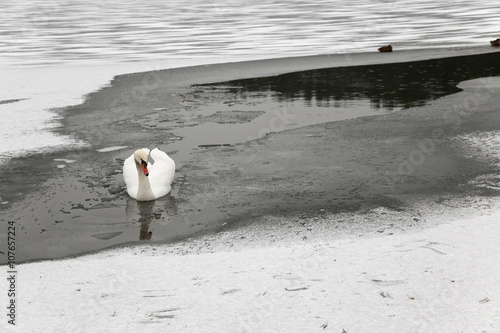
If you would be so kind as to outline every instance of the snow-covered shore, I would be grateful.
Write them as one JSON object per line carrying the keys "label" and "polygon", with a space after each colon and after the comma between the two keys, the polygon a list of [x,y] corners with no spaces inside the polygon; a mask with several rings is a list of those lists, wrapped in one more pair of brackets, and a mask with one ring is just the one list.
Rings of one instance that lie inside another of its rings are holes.
{"label": "snow-covered shore", "polygon": [[[497,199],[464,198],[457,200],[430,202],[419,210],[400,212],[379,208],[356,216],[377,225],[373,230],[361,229],[340,232],[328,227],[332,219],[340,219],[344,216],[327,216],[310,224],[306,218],[293,221],[270,221],[274,227],[265,228],[257,224],[172,245],[146,244],[140,247],[116,249],[73,259],[29,263],[18,266],[18,312],[16,328],[18,332],[344,332],[467,332],[498,332],[500,319],[500,222],[500,205]],[[391,222],[408,220],[404,228],[391,227]],[[306,226],[307,235],[296,231]],[[12,329],[3,319],[2,326]]]}

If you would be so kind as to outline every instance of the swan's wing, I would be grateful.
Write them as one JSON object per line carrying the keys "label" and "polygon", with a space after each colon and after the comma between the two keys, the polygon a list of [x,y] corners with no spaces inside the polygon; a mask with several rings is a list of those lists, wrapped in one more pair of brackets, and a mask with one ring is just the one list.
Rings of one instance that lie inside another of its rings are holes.
{"label": "swan's wing", "polygon": [[148,165],[149,173],[149,179],[152,191],[157,198],[164,196],[170,192],[175,173],[175,162],[165,153],[157,148],[154,148],[150,153],[151,158],[154,160],[154,164]]}

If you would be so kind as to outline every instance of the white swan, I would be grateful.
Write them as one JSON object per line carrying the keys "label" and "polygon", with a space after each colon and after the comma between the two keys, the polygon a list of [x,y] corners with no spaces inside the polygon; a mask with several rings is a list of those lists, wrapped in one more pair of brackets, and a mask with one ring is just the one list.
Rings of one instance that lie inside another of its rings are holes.
{"label": "white swan", "polygon": [[[138,201],[150,201],[167,195],[171,189],[171,184],[174,178],[175,172],[175,162],[165,153],[156,148],[150,151],[146,147],[135,151],[131,156],[124,161],[123,170],[123,175],[128,194]],[[147,162],[148,158],[148,154],[154,160],[152,164]]]}

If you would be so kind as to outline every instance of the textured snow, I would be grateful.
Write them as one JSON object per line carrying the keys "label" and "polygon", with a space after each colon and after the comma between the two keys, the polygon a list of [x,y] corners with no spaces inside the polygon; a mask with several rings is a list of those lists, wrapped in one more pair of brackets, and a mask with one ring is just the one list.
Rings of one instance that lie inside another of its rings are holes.
{"label": "textured snow", "polygon": [[[425,225],[404,230],[388,229],[373,233],[357,232],[342,236],[320,226],[313,228],[308,239],[296,239],[293,232],[271,228],[267,231],[254,225],[173,245],[146,244],[138,247],[117,249],[67,260],[36,262],[18,266],[18,332],[304,332],[442,332],[496,332],[500,321],[500,241],[500,205],[496,202],[484,204],[474,198],[473,212],[460,208],[461,202],[453,210],[428,212],[419,216],[427,221]],[[370,213],[383,218],[409,218],[379,207]]]}

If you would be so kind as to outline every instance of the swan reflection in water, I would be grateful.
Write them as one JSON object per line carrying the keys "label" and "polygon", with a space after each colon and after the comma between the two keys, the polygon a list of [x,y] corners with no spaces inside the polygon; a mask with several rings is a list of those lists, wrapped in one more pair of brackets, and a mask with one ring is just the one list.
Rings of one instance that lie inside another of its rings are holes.
{"label": "swan reflection in water", "polygon": [[150,226],[158,225],[163,226],[169,223],[173,216],[177,215],[177,208],[175,204],[175,199],[169,194],[166,196],[157,200],[147,201],[140,201],[130,198],[127,202],[126,210],[127,220],[130,222],[140,224],[139,240],[150,240],[153,232],[150,230]]}

